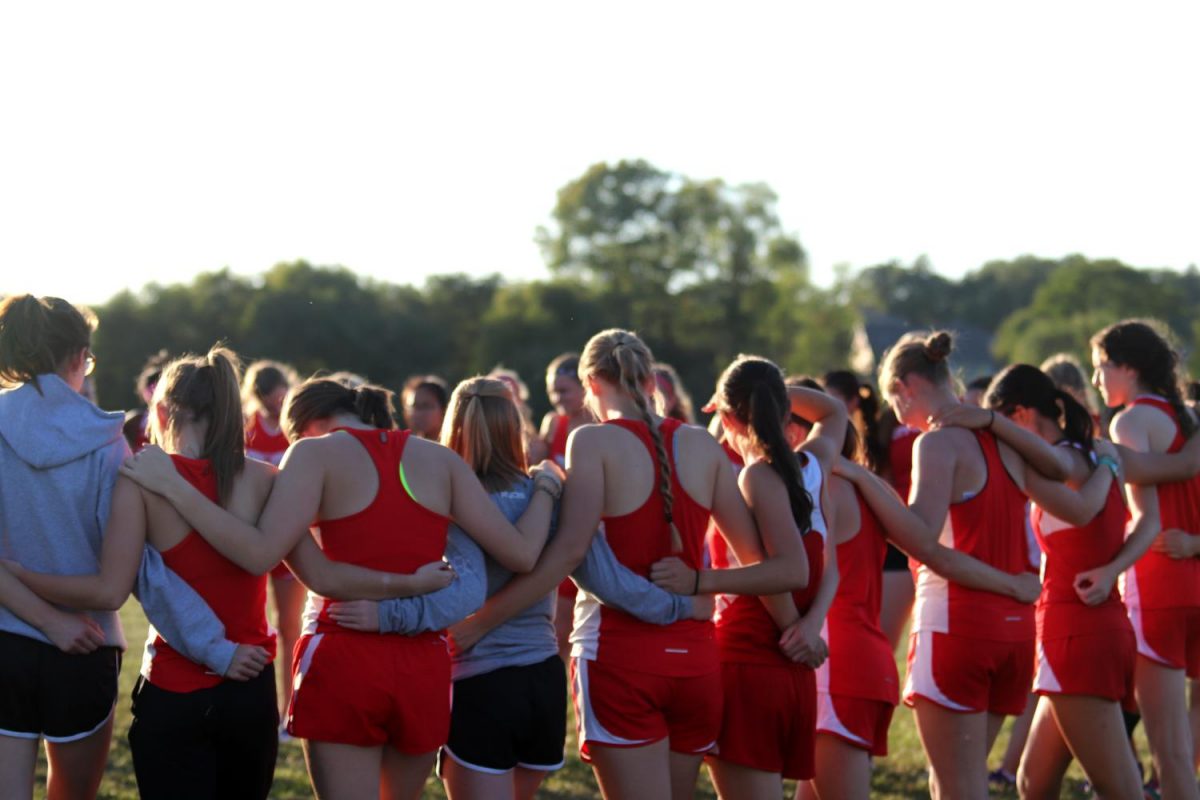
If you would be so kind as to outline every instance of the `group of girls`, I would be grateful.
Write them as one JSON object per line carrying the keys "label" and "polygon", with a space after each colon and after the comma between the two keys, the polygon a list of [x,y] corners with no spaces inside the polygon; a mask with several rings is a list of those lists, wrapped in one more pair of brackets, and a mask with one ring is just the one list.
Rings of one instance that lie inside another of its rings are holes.
{"label": "group of girls", "polygon": [[[552,363],[545,379],[556,410],[533,432],[519,378],[504,370],[448,387],[424,377],[403,391],[411,430],[395,430],[391,393],[345,374],[299,382],[278,364],[254,364],[241,383],[238,356],[221,347],[165,365],[148,404],[149,446],[127,460],[120,415],[101,413],[77,393],[96,361],[89,346],[93,321],[63,300],[17,296],[0,305],[0,404],[0,558],[0,784],[30,797],[38,739],[47,740],[49,796],[94,796],[107,758],[123,639],[114,610],[135,590],[152,624],[134,694],[130,746],[143,797],[266,797],[273,777],[280,719],[272,676],[278,638],[265,617],[269,573],[282,617],[297,580],[310,590],[292,655],[282,725],[301,740],[317,797],[418,797],[434,764],[452,798],[530,797],[563,759],[568,679],[555,626],[569,632],[570,678],[580,748],[606,798],[691,798],[704,761],[722,798],[779,797],[784,779],[798,779],[797,798],[867,798],[872,757],[886,754],[888,727],[899,699],[913,707],[935,797],[986,798],[986,754],[1004,716],[1021,713],[1032,685],[1041,697],[1018,775],[1023,797],[1054,797],[1073,756],[1103,798],[1142,796],[1120,708],[1136,693],[1165,797],[1196,797],[1183,676],[1200,674],[1200,536],[1200,448],[1187,442],[1197,422],[1179,397],[1173,352],[1149,325],[1120,322],[1092,340],[1097,385],[1116,416],[1112,444],[1097,439],[1090,414],[1037,368],[1018,364],[996,376],[978,409],[959,402],[953,385],[949,334],[907,334],[884,358],[879,383],[899,426],[915,431],[910,489],[902,500],[869,466],[888,460],[880,437],[866,427],[872,395],[834,373],[824,383],[788,379],[767,359],[741,355],[722,374],[708,408],[717,414],[719,439],[688,423],[691,405],[676,374],[660,367],[636,334],[608,329]],[[917,565],[906,682],[901,690],[887,633],[885,564],[893,544]],[[1024,532],[1028,518],[1045,555],[1043,584],[1037,579]]]}

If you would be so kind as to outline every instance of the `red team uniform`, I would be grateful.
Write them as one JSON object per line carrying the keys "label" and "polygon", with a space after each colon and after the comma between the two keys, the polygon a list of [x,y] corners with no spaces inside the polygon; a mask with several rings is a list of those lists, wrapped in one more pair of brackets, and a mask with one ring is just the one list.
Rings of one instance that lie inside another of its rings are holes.
{"label": "red team uniform", "polygon": [[880,522],[856,490],[861,523],[858,533],[847,542],[837,545],[839,576],[838,590],[826,620],[823,634],[829,649],[829,657],[817,671],[818,711],[816,732],[834,735],[877,756],[886,756],[888,730],[895,706],[899,703],[899,680],[890,643],[879,626],[882,586],[882,572],[887,550],[887,541]]}
{"label": "red team uniform", "polygon": [[1037,647],[1037,670],[1033,689],[1039,694],[1091,695],[1120,702],[1132,697],[1136,641],[1117,589],[1099,606],[1089,607],[1080,600],[1074,588],[1075,575],[1111,562],[1122,547],[1128,515],[1118,482],[1114,481],[1101,511],[1086,526],[1076,527],[1060,520],[1034,504],[1032,515],[1033,528],[1044,556],[1043,588],[1036,607]]}
{"label": "red team uniform", "polygon": [[[450,660],[443,632],[429,632],[408,636],[350,631],[335,624],[327,615],[328,600],[310,593],[305,613],[305,631],[298,643],[293,663],[293,694],[287,717],[289,734],[302,738],[368,747],[387,744],[404,753],[417,754],[434,750],[446,742],[450,718]],[[450,520],[418,504],[404,488],[401,461],[410,431],[342,429],[361,443],[371,457],[380,478],[376,498],[363,510],[343,518],[320,522],[320,544],[327,558],[369,568],[407,574],[443,556]]]}
{"label": "red team uniform", "polygon": [[[707,752],[715,741],[721,722],[721,680],[712,622],[685,619],[665,626],[647,623],[616,609],[604,606],[584,592],[576,602],[575,625],[572,635],[572,688],[582,758],[590,761],[590,745],[638,747],[669,737],[671,751],[690,754]],[[665,418],[659,426],[670,464],[674,522],[684,544],[682,553],[672,553],[662,496],[655,488],[643,505],[627,515],[603,518],[605,538],[619,562],[636,573],[648,577],[652,563],[674,554],[695,570],[703,566],[704,537],[711,513],[695,501],[679,483],[674,454],[675,435],[683,423]],[[645,422],[617,419],[604,422],[635,434],[656,462],[655,445]]]}
{"label": "red team uniform", "polygon": [[[1200,678],[1200,558],[1174,559],[1149,549],[1124,576],[1124,597],[1137,638],[1138,653],[1169,668],[1186,670],[1189,677]],[[1200,534],[1200,475],[1187,481],[1159,484],[1156,488],[1162,530],[1175,528]],[[1133,401],[1133,406],[1149,406],[1166,414],[1176,425],[1176,434],[1167,452],[1177,453],[1186,441],[1179,429],[1175,412],[1165,399],[1154,396],[1140,396]]]}
{"label": "red team uniform", "polygon": [[[1032,682],[1034,662],[1035,622],[1033,608],[1001,595],[953,584],[923,565],[919,566],[904,699],[909,706],[919,697],[953,711],[1019,715],[1024,710]],[[985,486],[970,498],[950,505],[939,540],[943,546],[961,551],[1010,574],[1032,571],[1026,535],[1026,497],[1008,473],[1000,457],[997,440],[989,431],[973,431],[985,458],[987,476]]]}
{"label": "red team uniform", "polygon": [[[722,760],[761,771],[779,773],[787,779],[811,779],[814,774],[814,733],[817,715],[816,679],[814,670],[789,660],[779,648],[780,630],[757,596],[718,596],[716,622],[725,710],[714,754]],[[818,461],[806,456],[802,471],[804,485],[814,500],[810,531],[802,537],[809,566],[809,581],[805,589],[793,593],[794,602],[802,615],[810,608],[822,579],[827,530],[820,504],[823,475]],[[737,566],[736,558],[722,547],[712,553],[714,568]]]}
{"label": "red team uniform", "polygon": [[[266,615],[267,578],[247,572],[223,556],[193,529],[181,542],[161,553],[164,564],[186,581],[208,605],[225,627],[226,637],[235,643],[261,646],[269,652],[273,661],[275,653],[275,636],[268,626]],[[214,687],[225,679],[182,655],[156,634],[145,650],[141,672],[144,678],[155,686],[169,691],[183,693]],[[216,475],[210,461],[171,455],[176,471],[213,503],[218,502]]]}

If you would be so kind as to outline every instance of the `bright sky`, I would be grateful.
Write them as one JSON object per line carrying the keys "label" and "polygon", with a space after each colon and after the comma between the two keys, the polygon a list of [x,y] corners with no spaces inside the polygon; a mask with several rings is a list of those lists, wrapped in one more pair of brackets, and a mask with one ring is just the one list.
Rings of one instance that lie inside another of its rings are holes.
{"label": "bright sky", "polygon": [[936,269],[951,275],[1018,254],[1112,256],[1138,266],[1184,267],[1200,261],[1200,79],[1195,60],[1200,8],[1192,2],[838,3],[372,3],[256,2],[6,3],[0,16],[0,293],[26,291],[98,303],[121,288],[180,281],[224,265],[250,275],[292,258],[345,266],[390,281],[420,284],[428,274],[457,271],[528,278],[546,274],[532,235],[548,218],[558,188],[598,161],[638,157],[697,178],[768,182],[777,192],[783,226],[799,235],[822,283],[840,262],[856,267],[928,254]]}

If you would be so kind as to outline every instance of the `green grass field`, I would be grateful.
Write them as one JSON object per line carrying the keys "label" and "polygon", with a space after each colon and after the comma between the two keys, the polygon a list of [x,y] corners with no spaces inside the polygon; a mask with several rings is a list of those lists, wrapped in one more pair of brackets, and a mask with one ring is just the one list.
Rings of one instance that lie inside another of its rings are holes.
{"label": "green grass field", "polygon": [[[101,787],[100,797],[125,800],[138,797],[126,734],[130,724],[130,696],[140,663],[142,646],[146,631],[146,621],[135,600],[123,607],[121,614],[130,646],[123,665],[116,723],[108,770]],[[890,732],[888,758],[877,761],[872,783],[872,797],[887,800],[927,796],[924,758],[910,713],[904,708],[898,710]],[[538,796],[548,798],[590,798],[599,796],[590,768],[579,761],[574,745],[573,726],[569,730],[567,766],[548,779]],[[296,741],[281,744],[272,796],[276,798],[311,798],[312,794],[306,772],[300,745]],[[1086,798],[1080,787],[1082,773],[1074,766],[1062,796],[1072,798]],[[707,776],[702,774],[697,789],[697,798],[716,798]],[[440,782],[432,777],[427,784],[425,797],[445,798]],[[1007,725],[994,749],[993,766],[998,762],[1008,737]],[[1016,797],[1015,793],[999,793],[996,797]],[[44,764],[39,764],[39,775],[44,777]]]}

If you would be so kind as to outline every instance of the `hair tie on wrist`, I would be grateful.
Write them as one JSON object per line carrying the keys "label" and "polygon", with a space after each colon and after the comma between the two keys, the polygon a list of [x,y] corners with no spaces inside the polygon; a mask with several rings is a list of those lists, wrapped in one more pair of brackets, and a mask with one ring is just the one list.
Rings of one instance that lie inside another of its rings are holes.
{"label": "hair tie on wrist", "polygon": [[693,589],[692,596],[698,595],[699,584],[700,578],[701,569],[697,568],[695,572],[695,580]]}
{"label": "hair tie on wrist", "polygon": [[994,424],[995,418],[995,409],[989,409],[991,415],[989,421],[987,428],[991,430]]}

